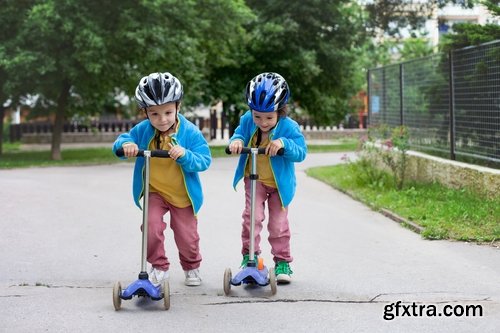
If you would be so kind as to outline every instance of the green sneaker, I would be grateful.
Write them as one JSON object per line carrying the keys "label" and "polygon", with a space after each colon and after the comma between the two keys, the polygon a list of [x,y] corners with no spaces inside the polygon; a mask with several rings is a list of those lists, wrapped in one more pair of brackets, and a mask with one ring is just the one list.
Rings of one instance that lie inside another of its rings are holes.
{"label": "green sneaker", "polygon": [[[244,256],[243,254],[243,258],[241,263],[240,268],[246,268],[249,260],[249,254],[245,254]],[[256,253],[254,256],[254,260],[257,266],[258,262],[258,256]]]}
{"label": "green sneaker", "polygon": [[277,283],[282,284],[287,284],[291,282],[291,274],[293,274],[293,272],[290,267],[288,262],[282,261],[278,261],[275,267],[275,272]]}

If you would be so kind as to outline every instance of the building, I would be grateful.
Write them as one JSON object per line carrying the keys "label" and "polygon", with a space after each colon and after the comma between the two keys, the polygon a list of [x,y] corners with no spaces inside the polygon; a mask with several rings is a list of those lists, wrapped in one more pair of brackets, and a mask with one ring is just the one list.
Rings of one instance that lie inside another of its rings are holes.
{"label": "building", "polygon": [[500,19],[492,15],[485,6],[478,4],[471,8],[464,8],[458,5],[449,4],[440,9],[435,9],[431,18],[426,23],[426,30],[429,34],[428,36],[432,45],[437,47],[440,37],[445,34],[453,31],[453,25],[459,23],[473,23],[482,25],[487,24],[500,24]]}

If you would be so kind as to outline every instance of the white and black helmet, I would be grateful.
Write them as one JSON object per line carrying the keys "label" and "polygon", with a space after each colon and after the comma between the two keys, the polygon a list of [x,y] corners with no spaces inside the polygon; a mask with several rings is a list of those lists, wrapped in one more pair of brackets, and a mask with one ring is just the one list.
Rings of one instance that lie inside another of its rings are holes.
{"label": "white and black helmet", "polygon": [[142,108],[146,108],[150,106],[160,105],[172,102],[177,102],[181,100],[183,96],[183,87],[179,80],[174,76],[168,72],[161,73],[152,73],[142,78],[137,87],[135,93],[135,98],[138,104]]}

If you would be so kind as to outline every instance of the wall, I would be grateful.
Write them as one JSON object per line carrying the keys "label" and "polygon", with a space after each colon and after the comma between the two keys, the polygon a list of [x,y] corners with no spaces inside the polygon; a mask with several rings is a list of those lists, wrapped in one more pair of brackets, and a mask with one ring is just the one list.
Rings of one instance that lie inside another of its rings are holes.
{"label": "wall", "polygon": [[436,181],[448,187],[458,189],[458,188],[467,187],[477,192],[487,196],[492,197],[500,195],[500,170],[484,167],[469,164],[445,159],[411,151],[408,151],[408,163],[406,177],[409,179],[427,182],[431,182]]}
{"label": "wall", "polygon": [[304,136],[306,140],[335,140],[348,138],[357,139],[361,138],[367,134],[367,129],[336,129],[332,130],[324,129],[306,129],[302,131]]}

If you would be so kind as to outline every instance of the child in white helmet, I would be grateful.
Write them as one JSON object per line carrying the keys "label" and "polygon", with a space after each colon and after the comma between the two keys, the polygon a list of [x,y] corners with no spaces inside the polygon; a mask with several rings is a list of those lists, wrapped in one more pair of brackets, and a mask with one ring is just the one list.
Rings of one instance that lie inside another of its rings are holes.
{"label": "child in white helmet", "polygon": [[146,150],[160,149],[169,151],[170,158],[151,158],[149,188],[144,187],[149,185],[143,183],[144,158],[136,158],[133,180],[133,194],[136,205],[140,208],[140,200],[145,190],[150,190],[148,213],[148,237],[147,260],[152,266],[148,277],[154,285],[160,285],[164,280],[168,280],[170,262],[165,252],[164,241],[164,232],[166,225],[162,217],[170,211],[170,224],[179,253],[180,264],[185,272],[185,284],[189,286],[197,286],[201,284],[199,269],[202,258],[199,249],[199,235],[197,229],[197,214],[202,204],[203,198],[201,183],[198,173],[207,169],[211,162],[211,154],[208,145],[199,128],[185,118],[179,112],[183,91],[180,81],[169,72],[149,74],[141,79],[136,89],[135,98],[139,106],[145,113],[147,118],[132,128],[129,132],[121,134],[114,143],[113,151],[123,148],[125,157],[135,157],[139,149]]}

